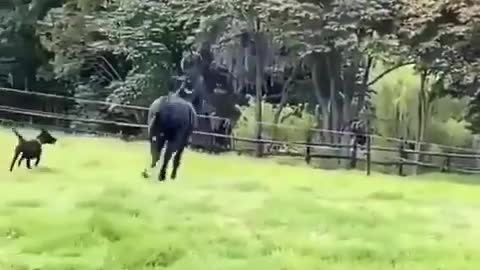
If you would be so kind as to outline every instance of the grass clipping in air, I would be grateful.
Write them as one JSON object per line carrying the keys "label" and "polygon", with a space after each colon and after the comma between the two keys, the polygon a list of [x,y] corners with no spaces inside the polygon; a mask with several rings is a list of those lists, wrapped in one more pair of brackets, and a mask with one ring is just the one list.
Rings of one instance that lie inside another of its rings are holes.
{"label": "grass clipping in air", "polygon": [[0,133],[1,164],[0,179],[0,269],[62,269],[220,269],[299,269],[369,269],[480,269],[480,186],[454,183],[459,180],[476,180],[459,176],[431,175],[418,178],[399,178],[377,174],[367,177],[360,172],[314,170],[306,167],[281,166],[272,161],[241,157],[231,154],[212,156],[186,151],[177,181],[156,182],[158,167],[149,180],[143,179],[140,173],[149,162],[148,147],[145,143],[127,143],[111,139],[60,137],[57,145],[45,147],[42,161],[39,167],[29,171],[23,166],[10,173],[8,169],[16,137],[3,129]]}

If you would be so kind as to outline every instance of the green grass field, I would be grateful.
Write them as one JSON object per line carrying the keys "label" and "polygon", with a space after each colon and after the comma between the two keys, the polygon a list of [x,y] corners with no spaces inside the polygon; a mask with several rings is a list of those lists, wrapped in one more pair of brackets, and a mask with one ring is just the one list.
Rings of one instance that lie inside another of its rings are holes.
{"label": "green grass field", "polygon": [[23,167],[7,172],[16,139],[9,130],[0,130],[1,167],[0,183],[0,270],[41,269],[49,270],[86,269],[96,270],[145,269],[242,269],[299,269],[353,269],[357,270],[392,269],[418,270],[435,269],[480,269],[480,186],[455,183],[461,176],[430,175],[417,178],[399,178],[376,174],[366,178],[363,172],[325,171],[276,164],[272,161],[241,157],[234,154],[211,156],[187,151],[176,182],[156,183],[156,173],[149,181],[141,178],[141,172],[149,160],[146,143],[127,143],[111,139],[61,137],[57,145],[45,147],[45,155],[40,166],[30,171]]}

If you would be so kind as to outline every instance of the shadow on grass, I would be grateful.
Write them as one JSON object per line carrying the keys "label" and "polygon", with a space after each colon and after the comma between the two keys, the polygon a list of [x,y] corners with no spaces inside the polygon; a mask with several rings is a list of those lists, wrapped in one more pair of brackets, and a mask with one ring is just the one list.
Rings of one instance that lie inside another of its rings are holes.
{"label": "shadow on grass", "polygon": [[382,200],[386,201],[393,200],[403,200],[404,198],[404,197],[403,193],[397,192],[380,191],[376,191],[371,193],[366,197],[368,198],[378,200]]}
{"label": "shadow on grass", "polygon": [[35,172],[48,174],[52,174],[59,173],[59,170],[57,168],[45,167],[36,167],[38,168],[34,168]]}
{"label": "shadow on grass", "polygon": [[10,207],[27,208],[39,208],[43,206],[44,204],[42,201],[38,200],[31,199],[27,199],[25,200],[18,200],[7,202],[7,204],[6,205]]}
{"label": "shadow on grass", "polygon": [[97,168],[101,166],[101,162],[98,160],[91,160],[84,162],[81,166],[85,168]]}

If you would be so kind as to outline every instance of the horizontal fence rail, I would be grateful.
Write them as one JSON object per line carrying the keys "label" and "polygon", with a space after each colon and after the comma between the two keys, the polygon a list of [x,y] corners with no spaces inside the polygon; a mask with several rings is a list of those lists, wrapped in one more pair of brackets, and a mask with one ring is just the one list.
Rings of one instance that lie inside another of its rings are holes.
{"label": "horizontal fence rail", "polygon": [[[113,121],[109,120],[95,119],[73,117],[66,115],[57,114],[51,113],[46,113],[37,111],[21,109],[17,109],[12,107],[4,106],[0,106],[0,111],[24,115],[40,117],[62,120],[81,122],[87,123],[98,124],[107,124],[121,126],[142,128],[146,129],[148,126],[144,124],[140,124],[121,122]],[[240,137],[232,135],[228,135],[216,133],[208,132],[197,131],[193,131],[194,134],[212,136],[216,137],[234,139],[234,140],[252,143],[284,144],[287,142],[278,140],[260,139],[256,139],[244,137]],[[289,142],[289,144],[298,145],[298,146],[321,147],[321,145],[311,145],[305,142]]]}
{"label": "horizontal fence rail", "polygon": [[[362,161],[367,163],[367,169],[371,164],[385,166],[397,166],[399,169],[399,174],[403,176],[403,166],[416,166],[434,169],[446,172],[453,172],[469,174],[473,174],[480,173],[480,168],[455,168],[451,163],[451,159],[465,159],[480,160],[480,154],[466,154],[446,153],[427,151],[418,151],[400,148],[372,146],[367,142],[367,146],[360,146],[359,149],[366,151],[365,157],[358,157],[357,155],[326,154],[311,153],[316,149],[322,150],[329,149],[352,149],[356,147],[351,144],[322,143],[304,142],[289,142],[277,140],[263,139],[257,139],[232,135],[228,135],[211,132],[196,131],[195,129],[194,134],[223,138],[229,139],[236,142],[242,142],[256,144],[285,145],[300,146],[305,148],[305,152],[267,152],[264,156],[279,156],[304,157],[307,164],[313,159],[324,159],[351,160],[355,165],[357,160]],[[23,109],[6,106],[0,106],[0,111],[10,113],[29,116],[88,123],[97,124],[105,124],[146,129],[148,125],[113,121],[108,120],[84,118],[32,110]],[[371,151],[407,154],[416,154],[426,156],[444,158],[444,165],[433,164],[424,162],[411,160],[401,157],[395,160],[387,161],[371,160]],[[247,152],[252,150],[238,150],[238,152]]]}
{"label": "horizontal fence rail", "polygon": [[[114,103],[113,102],[93,100],[89,99],[53,94],[15,89],[10,88],[0,87],[0,91],[14,93],[23,95],[40,96],[50,98],[60,99],[73,101],[79,103],[87,104],[106,105],[135,110],[148,111],[148,107],[134,105]],[[467,148],[450,146],[431,143],[421,142],[418,144],[429,146],[437,146],[444,149],[462,151],[471,153],[480,154],[480,150],[475,150]],[[399,138],[376,135],[377,134],[370,134],[371,138],[379,139],[396,143],[406,143],[417,144],[417,142],[412,140],[404,140]],[[316,132],[333,134],[342,135],[354,135],[353,132],[333,130],[314,128],[310,128],[309,131]],[[277,124],[269,122],[260,122],[261,125],[266,126],[272,126],[290,129],[299,129],[297,127],[280,123]],[[203,115],[199,114],[198,118],[205,118],[223,120],[230,120],[227,118],[211,115]],[[132,127],[134,127],[132,123]]]}
{"label": "horizontal fence rail", "polygon": [[[0,87],[0,91],[12,92],[13,93],[29,95],[46,97],[74,101],[78,103],[88,104],[105,105],[113,106],[121,108],[131,109],[144,111],[148,111],[148,107],[139,106],[135,105],[122,104],[104,101],[100,101],[61,95],[51,94],[38,92],[34,92],[22,90],[8,88],[4,88]],[[311,129],[312,131],[327,132],[334,134],[345,135],[353,135],[353,132],[338,131],[322,129]],[[280,123],[276,124],[262,121],[261,124],[265,126],[274,126],[293,129],[297,129],[297,127]],[[231,120],[228,118],[211,115],[204,115],[198,114],[197,117],[202,118],[214,119],[223,120]]]}

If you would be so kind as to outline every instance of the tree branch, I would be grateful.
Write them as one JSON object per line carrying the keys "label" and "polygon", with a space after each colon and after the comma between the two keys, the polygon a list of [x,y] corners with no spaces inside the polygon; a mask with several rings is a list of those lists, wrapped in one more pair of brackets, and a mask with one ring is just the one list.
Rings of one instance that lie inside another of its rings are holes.
{"label": "tree branch", "polygon": [[412,61],[412,62],[401,63],[394,66],[386,70],[379,75],[374,79],[372,81],[368,82],[367,86],[370,86],[374,84],[384,77],[385,76],[391,72],[395,70],[404,66],[415,64],[416,63]]}
{"label": "tree branch", "polygon": [[367,63],[365,69],[364,75],[363,76],[362,85],[368,85],[368,80],[370,75],[370,71],[373,63],[373,58],[372,56],[368,56],[367,59]]}
{"label": "tree branch", "polygon": [[275,113],[273,123],[278,124],[280,117],[281,114],[283,109],[287,103],[290,89],[289,88],[303,63],[303,58],[300,58],[300,59],[295,65],[292,71],[287,80],[283,85],[281,93],[281,99],[279,105],[279,107]]}
{"label": "tree branch", "polygon": [[364,106],[366,98],[366,96],[368,93],[368,82],[370,75],[372,64],[373,66],[374,59],[372,56],[368,56],[367,59],[367,63],[364,72],[362,80],[362,85],[358,94],[358,98],[359,97],[356,109],[356,115],[359,115]]}

